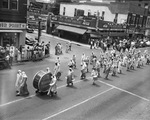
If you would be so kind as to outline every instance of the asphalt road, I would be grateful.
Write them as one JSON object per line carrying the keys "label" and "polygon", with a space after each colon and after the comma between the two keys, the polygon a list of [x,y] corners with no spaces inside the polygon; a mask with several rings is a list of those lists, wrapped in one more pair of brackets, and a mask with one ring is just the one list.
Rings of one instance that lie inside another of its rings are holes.
{"label": "asphalt road", "polygon": [[[63,120],[149,120],[149,112],[147,112],[146,117],[139,117],[146,111],[150,101],[150,66],[146,65],[133,71],[127,72],[124,68],[123,74],[119,74],[115,77],[110,76],[109,80],[105,80],[103,74],[101,74],[101,78],[98,80],[96,85],[92,85],[92,81],[90,77],[90,73],[87,74],[87,80],[80,80],[80,65],[82,52],[89,56],[92,51],[87,47],[78,46],[73,43],[72,51],[68,53],[63,52],[63,55],[60,55],[62,76],[60,81],[58,81],[58,95],[52,98],[48,96],[44,95],[35,95],[35,90],[32,85],[33,81],[33,75],[40,70],[46,70],[46,67],[50,67],[51,71],[53,71],[55,61],[57,56],[54,55],[54,48],[57,42],[61,42],[65,51],[65,42],[53,37],[45,36],[44,33],[41,39],[46,42],[51,41],[51,54],[50,58],[47,58],[42,61],[36,62],[25,62],[18,65],[13,66],[11,70],[6,70],[0,71],[0,120]],[[29,97],[15,97],[15,88],[14,86],[16,78],[16,73],[18,69],[24,70],[27,74],[28,78],[27,82],[30,95]],[[76,79],[73,87],[66,87],[66,82],[65,77],[67,74],[68,69],[67,65],[70,59],[73,54],[76,54],[77,58],[77,68],[75,71]],[[100,50],[93,50],[98,56]],[[29,34],[32,36],[37,36],[37,34]],[[91,71],[91,65],[90,68]]]}

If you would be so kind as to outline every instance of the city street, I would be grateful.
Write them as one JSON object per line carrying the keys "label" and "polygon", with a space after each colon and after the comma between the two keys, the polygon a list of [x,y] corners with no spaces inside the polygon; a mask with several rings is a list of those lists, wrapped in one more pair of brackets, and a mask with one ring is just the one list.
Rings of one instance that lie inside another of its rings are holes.
{"label": "city street", "polygon": [[[69,53],[65,53],[66,44],[65,40],[60,39],[46,34],[47,33],[42,33],[41,40],[46,43],[51,42],[51,46],[50,57],[46,58],[42,61],[32,62],[25,62],[18,64],[13,64],[12,69],[8,69],[0,71],[0,120],[149,120],[150,116],[149,114],[150,98],[150,65],[146,65],[141,68],[137,68],[131,71],[126,71],[124,67],[123,74],[118,74],[114,77],[110,75],[108,80],[104,79],[104,75],[101,69],[101,76],[96,83],[96,85],[92,85],[91,74],[91,64],[89,67],[90,72],[86,74],[88,75],[86,80],[80,80],[81,60],[81,56],[84,52],[86,56],[90,56],[93,51],[97,55],[99,55],[100,51],[99,49],[89,49],[89,46],[85,45],[73,44],[72,47],[72,51],[69,51]],[[63,54],[59,55],[61,63],[60,68],[62,72],[62,75],[57,83],[58,88],[58,92],[57,96],[51,97],[44,95],[35,95],[35,89],[33,86],[33,78],[36,73],[40,70],[44,70],[48,67],[53,71],[55,61],[57,57],[55,54],[55,46],[59,41],[63,46]],[[25,71],[28,77],[27,83],[30,94],[28,97],[16,97],[15,88],[16,74],[19,69]],[[69,61],[75,53],[77,60],[77,69],[74,70],[74,74],[76,75],[73,87],[66,87],[66,77],[68,70],[68,65]],[[37,37],[37,32],[27,34],[32,37]],[[150,51],[150,48],[147,49]]]}

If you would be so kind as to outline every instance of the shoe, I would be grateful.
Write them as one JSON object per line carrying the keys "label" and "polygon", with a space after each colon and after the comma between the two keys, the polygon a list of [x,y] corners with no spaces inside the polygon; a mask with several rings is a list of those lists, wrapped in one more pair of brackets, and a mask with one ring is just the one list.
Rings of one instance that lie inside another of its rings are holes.
{"label": "shoe", "polygon": [[95,85],[94,81],[93,84],[94,85]]}
{"label": "shoe", "polygon": [[16,96],[20,96],[20,93],[17,93]]}

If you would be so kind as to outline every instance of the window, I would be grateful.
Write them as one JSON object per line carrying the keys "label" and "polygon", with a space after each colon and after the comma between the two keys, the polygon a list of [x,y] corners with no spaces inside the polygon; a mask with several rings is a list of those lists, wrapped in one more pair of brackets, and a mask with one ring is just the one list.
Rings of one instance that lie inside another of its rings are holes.
{"label": "window", "polygon": [[115,14],[114,23],[117,23],[118,15],[118,13]]}
{"label": "window", "polygon": [[92,15],[91,14],[91,10],[88,10],[88,16]]}
{"label": "window", "polygon": [[18,0],[11,0],[11,4],[10,5],[12,10],[17,10],[18,8]]}
{"label": "window", "polygon": [[145,3],[144,6],[144,8],[148,9],[148,3]]}
{"label": "window", "polygon": [[2,7],[5,8],[9,9],[9,0],[3,0],[2,3]]}
{"label": "window", "polygon": [[102,20],[104,20],[105,11],[102,11],[101,21]]}
{"label": "window", "polygon": [[66,8],[64,6],[63,11],[63,15],[65,15]]}
{"label": "window", "polygon": [[77,16],[77,9],[75,8],[74,12],[74,16]]}

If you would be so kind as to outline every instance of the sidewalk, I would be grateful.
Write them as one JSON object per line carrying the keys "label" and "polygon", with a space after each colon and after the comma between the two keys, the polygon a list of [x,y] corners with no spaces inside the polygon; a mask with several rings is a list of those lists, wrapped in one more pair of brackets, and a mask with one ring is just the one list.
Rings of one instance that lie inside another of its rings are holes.
{"label": "sidewalk", "polygon": [[[46,30],[42,30],[42,34],[44,34],[46,36],[52,37],[63,41],[68,42],[69,40],[55,36],[51,35],[52,34],[48,34],[47,35]],[[77,45],[78,46],[82,46],[90,48],[90,45],[85,44],[73,41],[71,41],[72,43]],[[38,31],[36,30],[33,32],[38,33]]]}

